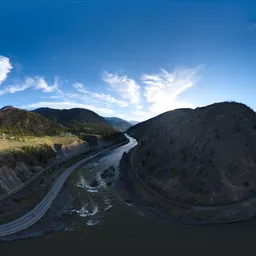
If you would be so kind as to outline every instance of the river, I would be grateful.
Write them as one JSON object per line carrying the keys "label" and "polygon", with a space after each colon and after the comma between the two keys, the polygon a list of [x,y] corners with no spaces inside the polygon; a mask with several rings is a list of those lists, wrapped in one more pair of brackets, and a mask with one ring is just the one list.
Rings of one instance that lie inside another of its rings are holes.
{"label": "river", "polygon": [[[90,163],[86,164],[74,172],[68,180],[65,186],[74,196],[73,208],[65,215],[66,229],[53,232],[48,232],[41,236],[7,242],[0,243],[0,252],[15,255],[23,250],[32,252],[55,251],[59,253],[71,250],[86,253],[89,248],[93,249],[94,251],[106,253],[105,248],[144,248],[150,251],[151,248],[168,248],[179,252],[191,253],[191,249],[199,249],[203,252],[212,248],[211,250],[217,250],[224,247],[230,251],[240,249],[244,252],[250,248],[254,248],[256,240],[256,218],[235,223],[214,225],[204,225],[200,226],[172,223],[160,218],[150,211],[135,205],[131,202],[125,200],[125,192],[116,182],[118,175],[118,165],[123,153],[135,146],[137,142],[133,138],[129,137],[131,142],[112,151]],[[105,180],[101,176],[102,172],[110,166],[114,166],[113,178]]]}

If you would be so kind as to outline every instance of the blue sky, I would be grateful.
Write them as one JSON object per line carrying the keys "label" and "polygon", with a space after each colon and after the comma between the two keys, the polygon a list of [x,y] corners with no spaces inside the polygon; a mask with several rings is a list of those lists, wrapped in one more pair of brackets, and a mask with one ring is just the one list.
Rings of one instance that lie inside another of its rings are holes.
{"label": "blue sky", "polygon": [[144,120],[168,110],[183,107],[195,107],[210,104],[217,101],[234,100],[245,103],[256,110],[256,71],[256,4],[251,1],[216,1],[126,0],[121,1],[109,0],[59,0],[17,1],[10,0],[0,2],[0,107],[8,105],[30,109],[41,107],[64,108],[81,107],[90,109],[104,116],[116,116],[130,120]]}

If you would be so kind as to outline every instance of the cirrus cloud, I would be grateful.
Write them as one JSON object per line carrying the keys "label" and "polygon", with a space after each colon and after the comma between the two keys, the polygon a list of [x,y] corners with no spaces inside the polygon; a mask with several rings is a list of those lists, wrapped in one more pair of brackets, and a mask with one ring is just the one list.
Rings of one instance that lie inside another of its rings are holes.
{"label": "cirrus cloud", "polygon": [[25,77],[23,81],[19,83],[14,85],[10,85],[6,87],[2,90],[0,90],[0,96],[6,94],[11,93],[9,94],[14,94],[14,93],[23,91],[29,88],[33,88],[35,90],[40,90],[45,93],[50,93],[56,91],[60,91],[58,87],[58,79],[56,76],[53,85],[49,85],[45,80],[43,77],[37,76],[35,77]]}
{"label": "cirrus cloud", "polygon": [[34,78],[31,78],[34,80],[33,83],[36,90],[41,90],[46,93],[48,93],[56,91],[60,90],[58,88],[58,78],[56,77],[55,76],[53,85],[49,85],[45,80],[43,77],[38,77],[38,76]]}
{"label": "cirrus cloud", "polygon": [[[77,107],[90,109],[103,115],[107,116],[109,115],[122,116],[127,119],[145,120],[156,115],[173,109],[186,107],[193,108],[193,104],[182,98],[182,93],[194,86],[198,79],[198,72],[200,67],[195,68],[181,68],[170,71],[163,69],[156,73],[149,73],[141,75],[140,80],[140,85],[133,79],[125,75],[121,75],[117,73],[103,72],[101,76],[102,80],[106,83],[111,92],[107,94],[91,91],[85,87],[82,83],[76,83],[72,84],[73,92],[67,85],[66,90],[59,88],[63,81],[59,80],[61,78],[55,77],[53,83],[48,83],[44,76],[29,76],[22,78],[15,78],[16,83],[4,84],[6,86],[1,87],[0,95],[10,94],[14,94],[28,89],[42,92],[44,96],[40,96],[38,97],[54,101],[41,101],[34,103],[21,106],[23,108],[36,108],[41,107],[64,108],[72,108]],[[13,67],[9,58],[0,55],[0,84],[5,82]],[[44,97],[47,92],[48,97]],[[115,111],[112,109],[114,105]]]}
{"label": "cirrus cloud", "polygon": [[128,106],[128,102],[120,100],[119,100],[108,94],[104,94],[96,93],[91,92],[84,88],[83,84],[81,83],[76,83],[72,85],[76,90],[80,92],[90,96],[96,100],[98,100],[106,102],[110,104],[116,104],[120,106],[120,107],[124,107]]}
{"label": "cirrus cloud", "polygon": [[171,110],[178,108],[194,108],[193,104],[179,99],[179,95],[194,85],[197,79],[198,68],[183,68],[181,69],[177,69],[172,72],[169,72],[163,69],[162,69],[160,73],[154,74],[146,74],[142,75],[141,80],[146,85],[144,89],[144,95],[147,101],[150,105],[149,107],[149,111],[156,114],[159,114],[166,111]]}
{"label": "cirrus cloud", "polygon": [[126,75],[122,76],[121,76],[117,74],[113,74],[106,71],[102,74],[102,77],[103,81],[107,83],[110,89],[119,95],[122,99],[127,100],[130,104],[134,104],[139,105],[140,101],[140,87],[136,82],[136,81],[132,79],[127,77]]}

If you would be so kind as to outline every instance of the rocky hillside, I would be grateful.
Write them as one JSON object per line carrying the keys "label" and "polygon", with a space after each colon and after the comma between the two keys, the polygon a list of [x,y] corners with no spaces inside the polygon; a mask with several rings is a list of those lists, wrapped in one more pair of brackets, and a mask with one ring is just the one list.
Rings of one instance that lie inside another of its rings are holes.
{"label": "rocky hillside", "polygon": [[256,190],[256,113],[244,104],[223,102],[215,104],[194,110],[190,109],[181,109],[170,111],[130,128],[128,132],[137,138],[139,142],[138,146],[130,153],[138,173],[148,185],[155,188],[167,197],[184,203],[200,205],[211,205],[231,203],[241,200],[255,194]]}
{"label": "rocky hillside", "polygon": [[89,110],[85,109],[76,108],[67,110],[63,110],[47,108],[40,108],[33,111],[51,120],[63,125],[68,128],[69,131],[74,133],[79,132],[83,132],[97,134],[108,134],[114,132],[113,128],[105,119],[94,112]]}
{"label": "rocky hillside", "polygon": [[43,170],[46,165],[51,161],[55,159],[56,155],[56,151],[48,145],[44,144],[36,147],[30,146],[24,146],[20,148],[15,150],[11,150],[8,152],[0,152],[0,195],[10,191],[14,189],[28,180],[34,175],[39,172]]}
{"label": "rocky hillside", "polygon": [[122,119],[115,117],[104,117],[114,128],[121,131],[125,131],[132,126],[130,123]]}
{"label": "rocky hillside", "polygon": [[62,126],[36,113],[8,106],[0,109],[0,136],[3,136],[3,134],[8,134],[12,136],[20,136],[25,135],[36,136],[51,135],[58,134],[64,130]]}

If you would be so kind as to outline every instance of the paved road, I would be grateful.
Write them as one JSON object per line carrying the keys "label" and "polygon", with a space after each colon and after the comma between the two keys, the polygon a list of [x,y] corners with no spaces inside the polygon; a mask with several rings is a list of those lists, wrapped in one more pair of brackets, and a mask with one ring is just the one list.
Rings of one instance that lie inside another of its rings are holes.
{"label": "paved road", "polygon": [[[35,206],[35,208],[18,219],[17,219],[6,224],[0,225],[0,237],[12,234],[18,232],[27,228],[37,222],[47,211],[55,199],[66,180],[69,176],[76,168],[85,163],[92,160],[96,157],[103,154],[110,150],[119,146],[123,145],[125,143],[121,143],[119,144],[111,147],[91,156],[78,162],[69,168],[62,174],[59,177],[54,184],[49,192],[41,202]],[[129,138],[129,136],[126,137]]]}

